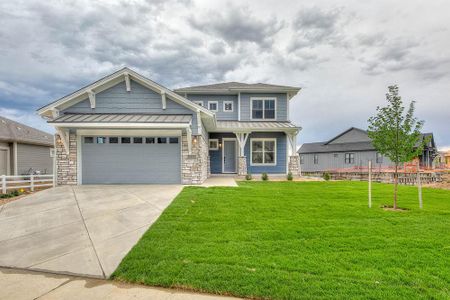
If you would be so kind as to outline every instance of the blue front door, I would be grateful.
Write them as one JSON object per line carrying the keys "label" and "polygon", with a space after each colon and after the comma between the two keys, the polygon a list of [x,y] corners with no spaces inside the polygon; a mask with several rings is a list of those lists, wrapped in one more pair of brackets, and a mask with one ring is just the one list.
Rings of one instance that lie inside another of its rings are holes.
{"label": "blue front door", "polygon": [[234,140],[224,140],[223,143],[223,173],[236,173],[236,141]]}

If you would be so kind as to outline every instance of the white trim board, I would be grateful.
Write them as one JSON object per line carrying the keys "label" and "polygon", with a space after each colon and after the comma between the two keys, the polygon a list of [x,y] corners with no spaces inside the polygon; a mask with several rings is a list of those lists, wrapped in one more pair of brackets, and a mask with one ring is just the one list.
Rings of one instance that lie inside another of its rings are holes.
{"label": "white trim board", "polygon": [[103,136],[167,136],[172,137],[181,136],[182,132],[181,130],[150,130],[140,129],[132,130],[110,129],[78,129],[76,133],[84,136],[88,135]]}

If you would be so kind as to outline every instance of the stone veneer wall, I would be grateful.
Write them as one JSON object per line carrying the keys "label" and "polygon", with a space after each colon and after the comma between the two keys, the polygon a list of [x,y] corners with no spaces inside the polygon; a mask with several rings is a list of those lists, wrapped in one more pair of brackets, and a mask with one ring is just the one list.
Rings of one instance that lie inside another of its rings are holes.
{"label": "stone veneer wall", "polygon": [[209,171],[208,170],[209,163],[208,162],[209,158],[209,154],[207,142],[203,136],[192,136],[192,153],[188,154],[187,136],[183,134],[182,139],[182,175],[181,173],[182,184],[201,184],[207,179]]}
{"label": "stone veneer wall", "polygon": [[239,176],[243,176],[247,175],[247,163],[246,156],[239,156],[238,159],[238,174]]}
{"label": "stone veneer wall", "polygon": [[77,185],[77,139],[76,134],[70,132],[69,137],[69,154],[66,153],[64,146],[59,135],[55,133],[56,149],[56,181],[57,185]]}
{"label": "stone veneer wall", "polygon": [[293,176],[301,176],[300,162],[300,158],[299,155],[292,155],[294,156],[289,156],[288,171],[289,172],[291,172]]}

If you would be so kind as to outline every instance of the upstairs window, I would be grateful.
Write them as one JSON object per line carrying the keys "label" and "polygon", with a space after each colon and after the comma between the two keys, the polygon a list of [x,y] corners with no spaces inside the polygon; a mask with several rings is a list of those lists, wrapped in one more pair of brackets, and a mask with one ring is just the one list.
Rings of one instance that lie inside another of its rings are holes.
{"label": "upstairs window", "polygon": [[345,164],[354,164],[354,153],[345,153]]}
{"label": "upstairs window", "polygon": [[251,98],[251,115],[252,119],[256,119],[273,120],[275,119],[276,109],[276,99],[274,98]]}
{"label": "upstairs window", "polygon": [[304,155],[300,155],[300,164],[304,164]]}
{"label": "upstairs window", "polygon": [[217,112],[218,110],[218,101],[209,101],[208,104],[208,109],[214,112]]}
{"label": "upstairs window", "polygon": [[319,159],[318,154],[314,154],[314,164],[318,164],[319,163]]}
{"label": "upstairs window", "polygon": [[233,101],[224,101],[223,104],[223,111],[226,112],[233,112],[234,108],[233,107]]}

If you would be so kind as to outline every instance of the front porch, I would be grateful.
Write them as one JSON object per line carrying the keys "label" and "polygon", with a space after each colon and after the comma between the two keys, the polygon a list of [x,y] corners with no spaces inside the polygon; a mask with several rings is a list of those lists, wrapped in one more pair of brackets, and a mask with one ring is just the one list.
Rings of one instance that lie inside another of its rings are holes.
{"label": "front porch", "polygon": [[264,173],[284,175],[290,172],[295,176],[300,176],[300,166],[298,156],[296,152],[296,136],[298,131],[251,131],[229,132],[215,132],[209,133],[209,147],[210,169],[210,174],[233,174],[243,176],[250,174],[260,174]]}

